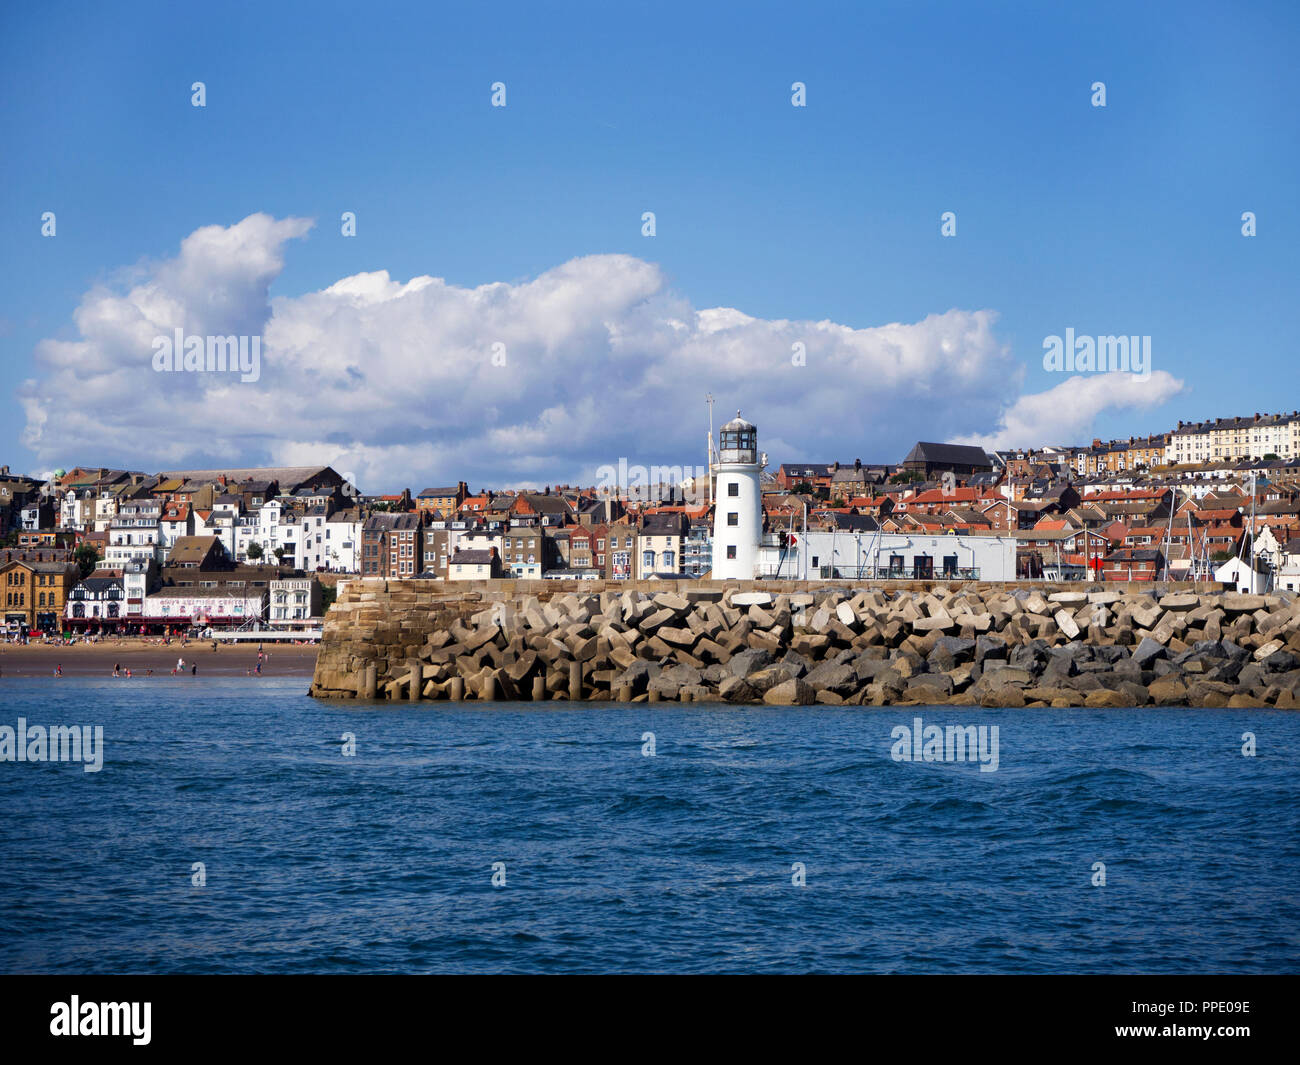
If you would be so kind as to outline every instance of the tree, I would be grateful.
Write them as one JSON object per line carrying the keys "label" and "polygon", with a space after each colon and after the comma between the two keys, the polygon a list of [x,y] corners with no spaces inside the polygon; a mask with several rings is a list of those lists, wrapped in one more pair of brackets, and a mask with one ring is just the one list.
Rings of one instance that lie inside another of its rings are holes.
{"label": "tree", "polygon": [[277,562],[282,564],[285,551],[284,546],[277,546],[273,552],[277,560]]}
{"label": "tree", "polygon": [[80,579],[84,580],[93,572],[100,557],[99,553],[94,544],[84,543],[75,549],[73,556],[80,569]]}
{"label": "tree", "polygon": [[250,560],[257,561],[263,558],[264,550],[259,542],[254,541],[249,543],[247,550],[247,556]]}
{"label": "tree", "polygon": [[327,613],[331,606],[337,600],[337,586],[333,585],[327,585],[322,587],[322,614]]}

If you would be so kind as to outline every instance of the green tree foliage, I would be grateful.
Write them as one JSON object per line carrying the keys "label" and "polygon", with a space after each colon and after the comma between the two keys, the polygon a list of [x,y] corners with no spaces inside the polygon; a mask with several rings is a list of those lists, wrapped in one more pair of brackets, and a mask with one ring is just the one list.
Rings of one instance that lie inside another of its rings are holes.
{"label": "green tree foliage", "polygon": [[80,579],[85,580],[93,571],[101,557],[95,544],[85,543],[76,548],[73,554],[74,561],[80,566]]}

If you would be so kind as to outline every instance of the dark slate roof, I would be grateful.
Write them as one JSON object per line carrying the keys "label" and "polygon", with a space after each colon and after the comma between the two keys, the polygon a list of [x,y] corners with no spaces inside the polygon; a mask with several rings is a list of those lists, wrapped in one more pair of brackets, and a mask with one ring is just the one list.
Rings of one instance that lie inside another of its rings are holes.
{"label": "dark slate roof", "polygon": [[903,462],[918,461],[941,465],[947,463],[958,465],[982,466],[991,467],[992,463],[985,451],[978,446],[931,442],[918,442],[907,455]]}
{"label": "dark slate roof", "polygon": [[366,520],[363,527],[366,532],[373,532],[378,530],[401,531],[409,531],[418,528],[420,524],[420,517],[417,513],[405,512],[378,512],[370,515]]}
{"label": "dark slate roof", "polygon": [[163,471],[162,476],[203,484],[217,482],[224,476],[226,483],[238,483],[247,481],[276,482],[285,490],[293,490],[310,483],[333,482],[340,477],[330,466],[308,466],[304,467],[263,468],[239,468],[223,470],[181,470]]}
{"label": "dark slate roof", "polygon": [[830,464],[806,463],[783,463],[780,468],[786,477],[804,478],[809,477],[826,477],[830,471]]}
{"label": "dark slate roof", "polygon": [[832,512],[826,515],[836,527],[839,530],[859,532],[873,532],[879,529],[877,521],[869,515],[853,514],[845,514]]}
{"label": "dark slate roof", "polygon": [[531,507],[543,514],[568,514],[572,509],[569,504],[562,496],[527,493],[523,497]]}
{"label": "dark slate roof", "polygon": [[494,556],[491,549],[485,550],[458,550],[451,558],[449,564],[458,565],[479,565],[490,564],[493,560]]}
{"label": "dark slate roof", "polygon": [[831,478],[833,483],[866,483],[874,479],[867,467],[860,467],[846,466],[832,473]]}
{"label": "dark slate roof", "polygon": [[667,514],[655,514],[646,516],[641,532],[650,535],[684,535],[689,526],[689,521],[683,513],[669,513]]}

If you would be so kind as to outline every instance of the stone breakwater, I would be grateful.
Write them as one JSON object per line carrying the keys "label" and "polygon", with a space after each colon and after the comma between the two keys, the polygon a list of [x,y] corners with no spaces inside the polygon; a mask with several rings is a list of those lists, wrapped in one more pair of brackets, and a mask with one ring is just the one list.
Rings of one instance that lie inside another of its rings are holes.
{"label": "stone breakwater", "polygon": [[1095,707],[1158,705],[1300,708],[1300,599],[1294,596],[1164,590],[1102,590],[958,585],[922,590],[823,588],[807,591],[768,591],[718,587],[573,591],[431,591],[420,582],[353,581],[329,612],[311,691],[313,696],[369,699],[694,701],[723,703]]}

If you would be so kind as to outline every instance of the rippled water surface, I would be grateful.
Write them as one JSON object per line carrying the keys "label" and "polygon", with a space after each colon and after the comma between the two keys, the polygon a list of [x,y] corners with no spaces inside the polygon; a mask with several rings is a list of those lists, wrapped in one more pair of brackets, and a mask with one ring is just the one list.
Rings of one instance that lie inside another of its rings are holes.
{"label": "rippled water surface", "polygon": [[[681,707],[669,704],[372,707],[315,702],[304,695],[305,679],[187,683],[78,680],[0,681],[0,724],[103,724],[105,767],[96,774],[68,764],[0,763],[0,970],[46,972],[463,971],[1290,972],[1300,969],[1300,714],[1257,710],[1042,710]],[[891,729],[920,715],[925,723],[999,726],[999,769],[982,774],[974,764],[908,763],[891,759]],[[1242,733],[1254,733],[1259,755],[1242,757]],[[1105,862],[1106,886],[1092,886],[1095,862]],[[205,863],[206,885],[191,884],[194,862]],[[806,887],[792,884],[793,863],[804,863]],[[341,754],[344,733],[355,735],[355,757]],[[644,732],[654,733],[655,756],[643,756]],[[505,863],[503,887],[491,883],[497,862]]]}

